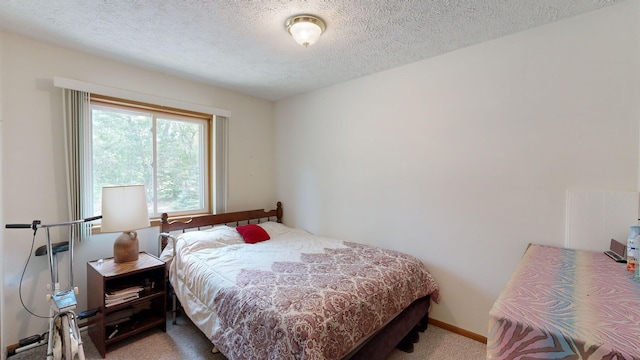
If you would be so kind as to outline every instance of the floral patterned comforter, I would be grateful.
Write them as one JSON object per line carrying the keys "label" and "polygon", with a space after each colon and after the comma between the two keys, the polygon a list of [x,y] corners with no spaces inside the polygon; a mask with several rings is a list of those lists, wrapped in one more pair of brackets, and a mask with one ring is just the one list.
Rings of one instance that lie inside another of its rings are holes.
{"label": "floral patterned comforter", "polygon": [[171,245],[164,250],[162,258],[170,263],[170,280],[188,316],[224,355],[231,360],[242,359],[339,359],[381,327],[400,311],[419,298],[430,294],[434,301],[438,302],[438,287],[422,262],[412,256],[375,247],[314,236],[302,230],[289,228],[281,224],[270,222],[261,225],[269,234],[272,239],[256,244],[245,244],[235,229],[227,226],[218,226],[206,231],[190,232],[180,235],[176,242],[176,255],[173,259]]}

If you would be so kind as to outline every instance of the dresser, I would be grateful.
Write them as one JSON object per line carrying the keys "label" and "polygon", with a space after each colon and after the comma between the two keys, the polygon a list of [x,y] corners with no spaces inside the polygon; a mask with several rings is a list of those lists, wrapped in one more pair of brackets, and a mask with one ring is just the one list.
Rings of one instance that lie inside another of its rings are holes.
{"label": "dresser", "polygon": [[[97,315],[89,319],[89,334],[101,356],[105,357],[108,345],[130,337],[135,334],[157,327],[166,332],[166,278],[165,263],[156,257],[142,251],[136,261],[121,263],[117,263],[111,258],[87,262],[87,269],[88,307],[99,309]],[[122,298],[116,295],[110,298],[109,294],[117,294],[124,291]]]}

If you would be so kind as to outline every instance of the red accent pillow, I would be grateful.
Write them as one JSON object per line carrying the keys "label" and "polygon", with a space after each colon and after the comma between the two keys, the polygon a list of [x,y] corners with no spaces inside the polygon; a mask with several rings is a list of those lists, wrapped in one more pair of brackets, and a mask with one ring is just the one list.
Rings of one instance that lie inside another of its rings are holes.
{"label": "red accent pillow", "polygon": [[236,229],[241,235],[246,243],[253,244],[270,239],[270,237],[266,231],[261,227],[255,224],[249,224],[247,225],[237,226]]}

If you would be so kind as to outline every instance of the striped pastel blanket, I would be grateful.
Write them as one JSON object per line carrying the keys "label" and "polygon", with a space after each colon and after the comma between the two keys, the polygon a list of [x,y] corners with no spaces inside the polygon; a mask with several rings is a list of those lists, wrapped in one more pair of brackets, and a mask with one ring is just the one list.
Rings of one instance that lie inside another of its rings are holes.
{"label": "striped pastel blanket", "polygon": [[602,253],[537,245],[530,245],[520,264],[503,290],[490,312],[487,359],[497,360],[510,359],[640,359],[640,282],[633,281],[633,275],[626,271],[625,264],[616,263]]}

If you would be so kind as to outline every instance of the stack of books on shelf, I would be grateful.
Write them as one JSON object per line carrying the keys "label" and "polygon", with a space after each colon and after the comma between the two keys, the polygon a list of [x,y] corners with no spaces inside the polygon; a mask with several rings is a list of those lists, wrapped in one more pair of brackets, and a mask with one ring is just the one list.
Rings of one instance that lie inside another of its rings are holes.
{"label": "stack of books on shelf", "polygon": [[151,301],[144,301],[114,312],[105,316],[105,324],[107,335],[108,333],[107,339],[111,339],[118,335],[134,329],[142,322],[144,321],[144,317],[140,317],[139,314],[145,312],[150,311],[151,307]]}
{"label": "stack of books on shelf", "polygon": [[147,302],[138,303],[135,305],[109,314],[105,316],[105,326],[114,326],[119,325],[125,322],[130,321],[138,314],[143,311],[151,309],[151,301],[145,301]]}
{"label": "stack of books on shelf", "polygon": [[122,310],[109,314],[105,317],[105,326],[115,326],[120,324],[131,320],[131,318],[134,314],[134,310],[130,308]]}
{"label": "stack of books on shelf", "polygon": [[113,291],[105,293],[105,306],[108,307],[134,300],[139,298],[139,293],[143,290],[143,286],[133,286],[124,289],[118,290]]}

